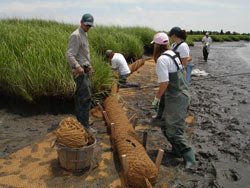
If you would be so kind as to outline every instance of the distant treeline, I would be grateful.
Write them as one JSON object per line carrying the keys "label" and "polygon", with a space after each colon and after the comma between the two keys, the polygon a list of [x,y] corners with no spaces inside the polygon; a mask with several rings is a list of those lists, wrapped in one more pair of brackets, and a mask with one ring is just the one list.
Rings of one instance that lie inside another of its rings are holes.
{"label": "distant treeline", "polygon": [[[250,35],[248,34],[222,34],[214,33],[210,33],[210,35],[213,41],[216,42],[220,42],[229,41],[227,42],[234,41],[239,41],[241,40],[250,41]],[[192,34],[189,32],[188,31],[188,36],[186,40],[186,41],[190,47],[194,45],[194,42],[201,41],[202,37],[204,36],[205,32],[201,34]]]}
{"label": "distant treeline", "polygon": [[204,31],[206,30],[200,31],[195,31],[191,30],[186,32],[190,35],[203,35],[207,32],[211,35],[248,35],[249,37],[250,33],[240,33],[233,31],[234,32],[228,31],[224,32],[222,29],[220,32],[216,31]]}

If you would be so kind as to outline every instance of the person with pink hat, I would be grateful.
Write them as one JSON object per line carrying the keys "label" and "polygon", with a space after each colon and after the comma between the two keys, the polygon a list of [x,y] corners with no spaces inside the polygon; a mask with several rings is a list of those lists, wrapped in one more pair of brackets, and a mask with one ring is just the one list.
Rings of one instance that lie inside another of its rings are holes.
{"label": "person with pink hat", "polygon": [[192,149],[189,145],[184,135],[185,125],[185,119],[190,100],[190,96],[187,83],[185,79],[183,70],[183,66],[180,59],[175,52],[169,49],[169,39],[167,34],[163,32],[158,32],[160,33],[155,34],[152,42],[154,45],[153,57],[155,61],[156,65],[156,72],[158,79],[159,87],[154,99],[152,103],[153,107],[157,110],[159,106],[160,98],[164,95],[165,99],[164,103],[165,107],[163,115],[165,121],[161,121],[161,128],[164,135],[172,145],[172,152],[178,156],[180,156],[184,158],[186,168],[192,168],[196,166],[196,162],[194,153]]}
{"label": "person with pink hat", "polygon": [[[171,49],[176,53],[180,60],[184,69],[184,73],[186,80],[186,81],[189,86],[191,79],[191,72],[194,66],[195,65],[189,62],[193,59],[192,58],[190,54],[190,50],[188,45],[185,41],[187,37],[187,35],[186,31],[177,26],[170,29],[169,35],[173,42],[172,46],[171,44]],[[153,118],[156,120],[161,120],[164,109],[164,95],[161,99],[159,108],[157,113]]]}

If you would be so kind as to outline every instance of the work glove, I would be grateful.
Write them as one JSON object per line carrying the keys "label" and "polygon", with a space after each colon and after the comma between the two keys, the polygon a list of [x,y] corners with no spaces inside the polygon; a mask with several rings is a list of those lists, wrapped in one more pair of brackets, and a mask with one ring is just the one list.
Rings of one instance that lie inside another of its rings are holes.
{"label": "work glove", "polygon": [[160,99],[159,99],[155,97],[153,101],[152,102],[153,109],[157,112],[159,108]]}

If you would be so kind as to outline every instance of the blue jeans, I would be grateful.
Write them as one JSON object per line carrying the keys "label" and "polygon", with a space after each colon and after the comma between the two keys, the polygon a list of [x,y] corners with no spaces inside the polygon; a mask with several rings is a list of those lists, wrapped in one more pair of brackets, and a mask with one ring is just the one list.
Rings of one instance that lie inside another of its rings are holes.
{"label": "blue jeans", "polygon": [[194,64],[188,63],[186,69],[186,80],[189,85],[190,83],[191,77],[191,73],[194,66]]}

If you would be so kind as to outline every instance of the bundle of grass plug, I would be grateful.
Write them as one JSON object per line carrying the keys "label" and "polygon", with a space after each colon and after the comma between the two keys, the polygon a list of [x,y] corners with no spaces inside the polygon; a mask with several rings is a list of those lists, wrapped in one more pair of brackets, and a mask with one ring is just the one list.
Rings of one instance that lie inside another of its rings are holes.
{"label": "bundle of grass plug", "polygon": [[79,148],[84,146],[91,145],[94,141],[93,137],[86,131],[79,121],[72,117],[68,117],[64,119],[59,123],[59,126],[55,132],[56,136],[57,136],[56,143],[57,144],[68,147],[73,148]]}

